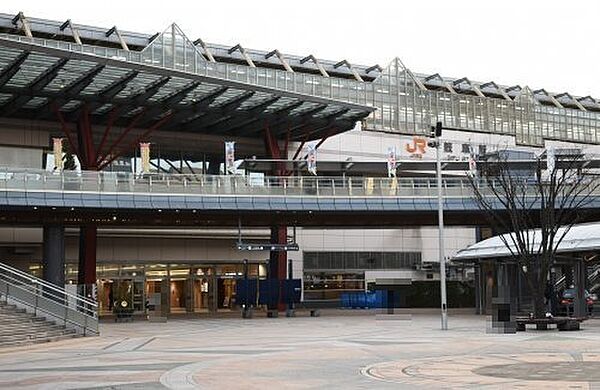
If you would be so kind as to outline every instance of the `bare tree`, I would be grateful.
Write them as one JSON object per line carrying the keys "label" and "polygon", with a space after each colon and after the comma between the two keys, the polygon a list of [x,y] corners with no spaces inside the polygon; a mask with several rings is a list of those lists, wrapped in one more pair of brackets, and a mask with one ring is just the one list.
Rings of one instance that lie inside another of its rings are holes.
{"label": "bare tree", "polygon": [[548,280],[549,271],[554,264],[558,247],[573,225],[583,220],[585,212],[600,184],[600,180],[587,169],[584,155],[577,151],[571,149],[553,152],[550,156],[544,155],[539,157],[528,166],[518,166],[518,162],[509,160],[509,152],[498,152],[482,164],[482,168],[476,176],[470,175],[469,180],[477,204],[484,213],[492,226],[503,233],[500,238],[518,265],[519,272],[523,274],[532,296],[535,318],[542,318],[545,314],[544,296]]}

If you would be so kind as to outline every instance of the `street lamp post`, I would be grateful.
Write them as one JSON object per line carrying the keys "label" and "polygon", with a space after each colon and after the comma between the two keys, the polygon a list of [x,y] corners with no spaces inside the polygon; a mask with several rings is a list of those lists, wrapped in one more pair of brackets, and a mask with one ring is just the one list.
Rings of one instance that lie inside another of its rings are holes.
{"label": "street lamp post", "polygon": [[438,197],[438,217],[439,251],[440,273],[441,312],[441,330],[448,330],[447,305],[446,278],[446,266],[445,257],[444,234],[443,207],[442,171],[441,162],[441,143],[442,123],[437,121],[436,126],[432,126],[432,136],[434,140],[433,144],[436,149],[436,168]]}

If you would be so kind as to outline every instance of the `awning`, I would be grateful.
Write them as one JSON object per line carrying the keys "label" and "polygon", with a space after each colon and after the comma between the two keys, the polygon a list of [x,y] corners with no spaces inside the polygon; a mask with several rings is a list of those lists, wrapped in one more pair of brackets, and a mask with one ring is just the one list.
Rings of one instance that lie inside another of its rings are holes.
{"label": "awning", "polygon": [[[558,246],[557,253],[571,253],[589,251],[600,250],[600,222],[590,223],[575,225],[567,232],[564,238]],[[495,236],[474,244],[458,252],[453,258],[454,261],[465,261],[487,259],[512,257],[510,249],[504,243],[501,236]],[[535,229],[530,231],[529,236],[531,237],[530,244],[531,251],[537,251],[541,243],[541,238],[540,229]],[[505,235],[508,239],[508,243],[516,254],[516,250],[509,237]],[[557,237],[560,237],[565,228],[560,228]]]}

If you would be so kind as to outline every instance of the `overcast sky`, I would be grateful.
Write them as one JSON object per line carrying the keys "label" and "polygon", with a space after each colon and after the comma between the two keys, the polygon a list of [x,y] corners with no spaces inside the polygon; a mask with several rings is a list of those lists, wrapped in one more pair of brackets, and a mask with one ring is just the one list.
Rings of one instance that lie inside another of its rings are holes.
{"label": "overcast sky", "polygon": [[19,10],[30,16],[60,20],[70,18],[73,22],[108,27],[117,25],[120,29],[150,33],[161,31],[175,21],[192,40],[200,37],[208,42],[232,45],[239,43],[248,48],[267,50],[276,48],[285,53],[303,55],[312,53],[321,58],[335,60],[346,59],[352,63],[385,65],[397,56],[412,70],[419,73],[434,73],[480,81],[492,80],[505,85],[528,85],[533,89],[543,88],[556,93],[567,91],[575,95],[600,97],[600,44],[600,1],[508,0],[493,1],[469,0],[436,1],[432,0],[397,1],[311,0],[295,1],[273,0],[215,0],[203,1],[109,0],[95,1],[1,0],[0,12],[16,14]]}

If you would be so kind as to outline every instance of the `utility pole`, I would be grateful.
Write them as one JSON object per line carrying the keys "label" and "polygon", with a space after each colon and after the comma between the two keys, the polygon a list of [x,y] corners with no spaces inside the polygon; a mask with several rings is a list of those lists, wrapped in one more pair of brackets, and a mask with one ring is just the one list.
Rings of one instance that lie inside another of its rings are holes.
{"label": "utility pole", "polygon": [[442,171],[441,162],[441,146],[442,122],[437,122],[436,126],[432,126],[431,131],[431,137],[433,140],[428,144],[436,148],[436,170],[437,178],[438,200],[438,220],[439,242],[440,281],[441,303],[441,330],[448,330],[447,305],[446,278],[446,264],[445,257],[444,234],[443,207]]}

